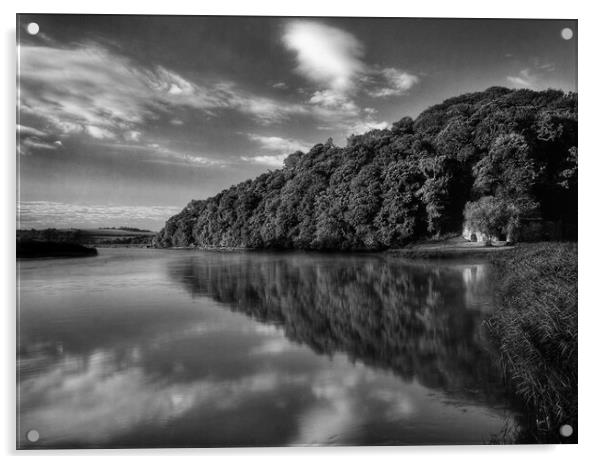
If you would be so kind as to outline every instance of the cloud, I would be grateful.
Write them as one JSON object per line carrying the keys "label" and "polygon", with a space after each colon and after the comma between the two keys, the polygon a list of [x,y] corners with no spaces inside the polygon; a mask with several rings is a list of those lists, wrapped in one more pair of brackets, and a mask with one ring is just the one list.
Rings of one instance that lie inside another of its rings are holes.
{"label": "cloud", "polygon": [[536,86],[538,80],[535,75],[534,76],[529,68],[525,68],[520,71],[518,76],[507,76],[507,80],[516,87],[523,87],[532,88]]}
{"label": "cloud", "polygon": [[276,167],[282,167],[284,161],[289,154],[298,151],[307,151],[310,147],[310,145],[298,140],[288,138],[284,138],[276,136],[266,136],[255,134],[247,134],[248,138],[258,144],[260,149],[272,153],[268,153],[255,156],[243,156],[240,158],[244,161]]}
{"label": "cloud", "polygon": [[555,63],[543,60],[538,57],[534,57],[529,60],[529,66],[526,67],[520,70],[517,75],[510,75],[506,78],[514,87],[536,89],[544,89],[551,85],[552,85],[549,80],[553,76],[556,69]]}
{"label": "cloud", "polygon": [[97,145],[111,149],[118,149],[124,152],[129,152],[141,155],[141,161],[154,164],[175,165],[179,165],[193,167],[226,167],[230,163],[224,160],[218,155],[202,155],[196,152],[185,152],[156,142],[148,143],[139,142],[140,133],[128,134],[128,142],[99,142]]}
{"label": "cloud", "polygon": [[35,128],[18,124],[17,125],[17,133],[20,135],[24,136],[45,137],[48,135],[44,132]]}
{"label": "cloud", "polygon": [[26,156],[30,154],[32,149],[37,150],[55,150],[63,146],[61,140],[55,140],[52,135],[38,129],[28,126],[17,124],[17,136],[18,138],[17,151],[19,155]]}
{"label": "cloud", "polygon": [[295,53],[297,61],[296,72],[321,88],[312,98],[324,98],[324,92],[328,92],[329,101],[337,95],[339,99],[362,90],[370,96],[380,97],[404,94],[419,81],[418,76],[394,67],[381,67],[364,62],[364,46],[355,36],[343,30],[317,22],[303,20],[288,22],[282,38],[285,47]]}
{"label": "cloud", "polygon": [[264,124],[268,124],[286,119],[293,114],[306,113],[307,109],[302,105],[296,105],[253,94],[240,88],[234,82],[210,80],[194,82],[173,71],[161,66],[142,66],[92,43],[70,48],[47,46],[21,45],[19,49],[20,112],[41,120],[56,134],[84,134],[97,139],[118,139],[127,140],[147,122],[157,119],[160,114],[171,113],[174,109],[184,107],[201,111],[209,116],[215,116],[217,111],[232,110],[245,114]]}
{"label": "cloud", "polygon": [[415,75],[409,73],[398,69],[389,67],[381,70],[375,74],[380,80],[384,81],[384,85],[368,91],[368,94],[374,97],[379,97],[398,96],[406,93],[415,85],[419,82],[419,78]]}
{"label": "cloud", "polygon": [[248,134],[249,139],[258,143],[262,149],[292,153],[298,150],[305,151],[309,149],[310,145],[295,139],[285,138],[274,136],[266,136],[255,134]]}
{"label": "cloud", "polygon": [[287,84],[284,82],[277,82],[273,84],[272,87],[278,89],[283,89],[283,90],[288,88]]}
{"label": "cloud", "polygon": [[228,163],[217,156],[212,157],[200,155],[197,153],[186,153],[166,147],[156,143],[148,144],[147,146],[151,153],[154,153],[160,155],[158,159],[149,161],[152,162],[166,164],[188,165],[192,165],[208,167],[225,167]]}
{"label": "cloud", "polygon": [[267,165],[270,166],[280,168],[283,164],[285,159],[287,158],[288,154],[282,154],[280,155],[269,155],[247,156],[243,156],[240,158],[244,161]]}
{"label": "cloud", "polygon": [[[27,139],[22,142],[21,146],[27,148],[33,148],[51,150],[56,150],[60,146],[61,142],[60,141],[52,143],[45,142],[41,141],[38,141],[34,139]],[[28,154],[27,152],[23,154]]]}
{"label": "cloud", "polygon": [[93,137],[97,139],[111,139],[115,138],[115,134],[109,130],[104,128],[92,125],[88,125],[86,128],[86,132]]}
{"label": "cloud", "polygon": [[403,95],[419,82],[419,78],[415,75],[394,67],[382,67],[364,62],[364,45],[355,37],[346,31],[317,22],[304,20],[296,20],[288,23],[285,27],[282,40],[286,48],[294,53],[297,61],[296,72],[318,87],[311,94],[306,102],[312,115],[324,123],[319,127],[329,130],[346,130],[356,133],[362,130],[387,127],[387,122],[376,120],[376,111],[372,108],[362,108],[355,102],[358,95],[363,94],[375,98]]}
{"label": "cloud", "polygon": [[351,127],[350,133],[355,134],[361,134],[368,131],[376,129],[381,130],[386,129],[390,124],[386,121],[376,121],[371,119],[364,120],[358,121],[353,125]]}
{"label": "cloud", "polygon": [[288,22],[282,39],[286,47],[296,54],[298,64],[296,71],[308,79],[338,91],[346,91],[355,85],[355,76],[364,71],[365,66],[361,59],[363,55],[363,45],[351,34],[340,29],[316,22],[302,21]]}
{"label": "cloud", "polygon": [[335,110],[337,111],[357,113],[359,110],[356,104],[349,98],[345,95],[329,89],[317,91],[309,98],[309,103],[319,108]]}
{"label": "cloud", "polygon": [[126,140],[134,141],[136,142],[140,140],[141,135],[142,135],[140,131],[137,131],[134,130],[127,132],[125,135]]}

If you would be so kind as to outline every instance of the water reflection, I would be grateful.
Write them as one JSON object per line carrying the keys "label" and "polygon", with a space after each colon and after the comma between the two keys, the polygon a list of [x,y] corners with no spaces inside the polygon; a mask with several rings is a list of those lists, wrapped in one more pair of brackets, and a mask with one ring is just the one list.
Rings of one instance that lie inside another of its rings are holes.
{"label": "water reflection", "polygon": [[353,360],[357,359],[369,364],[390,369],[406,380],[416,379],[424,386],[486,395],[499,390],[499,379],[481,333],[482,314],[490,309],[490,284],[486,277],[486,264],[456,265],[411,264],[374,256],[351,257],[332,255],[327,256],[298,254],[280,257],[272,255],[241,255],[193,256],[169,269],[170,276],[183,284],[193,296],[208,296],[258,320],[282,326],[288,339],[307,345],[320,354],[345,353]]}
{"label": "water reflection", "polygon": [[[492,366],[480,332],[480,322],[488,308],[489,294],[486,268],[480,265],[411,266],[379,257],[289,254],[232,254],[130,250],[102,250],[98,261],[59,261],[23,264],[21,270],[19,354],[19,447],[105,447],[240,446],[326,443],[355,444],[482,443],[505,427],[509,414],[496,370]],[[23,437],[30,428],[40,431],[40,442],[31,444]]]}

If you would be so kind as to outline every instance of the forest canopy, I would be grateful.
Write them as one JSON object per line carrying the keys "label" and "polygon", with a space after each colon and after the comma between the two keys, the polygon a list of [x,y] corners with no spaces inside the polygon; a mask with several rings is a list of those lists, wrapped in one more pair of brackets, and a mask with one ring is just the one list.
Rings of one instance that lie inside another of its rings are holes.
{"label": "forest canopy", "polygon": [[461,232],[464,222],[512,236],[522,217],[536,217],[563,224],[577,225],[577,94],[551,90],[541,92],[493,87],[484,91],[454,97],[424,111],[414,120],[406,116],[385,129],[350,136],[345,147],[335,146],[331,140],[316,145],[306,153],[294,152],[286,158],[283,168],[268,172],[229,188],[208,199],[191,201],[181,212],[170,218],[155,238],[155,247],[179,246],[367,250],[402,246],[412,241]]}

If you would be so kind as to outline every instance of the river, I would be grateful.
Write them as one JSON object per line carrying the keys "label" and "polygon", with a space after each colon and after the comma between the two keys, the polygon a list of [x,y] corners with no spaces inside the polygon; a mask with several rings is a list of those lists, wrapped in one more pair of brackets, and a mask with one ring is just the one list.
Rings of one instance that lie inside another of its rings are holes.
{"label": "river", "polygon": [[[516,426],[518,414],[507,395],[481,322],[492,312],[492,289],[487,264],[467,262],[412,263],[384,254],[342,254],[246,252],[101,248],[96,258],[19,260],[18,367],[18,420],[17,443],[19,448],[176,447],[322,445],[482,444],[498,439]],[[39,439],[32,443],[26,436],[30,430],[38,431]]]}

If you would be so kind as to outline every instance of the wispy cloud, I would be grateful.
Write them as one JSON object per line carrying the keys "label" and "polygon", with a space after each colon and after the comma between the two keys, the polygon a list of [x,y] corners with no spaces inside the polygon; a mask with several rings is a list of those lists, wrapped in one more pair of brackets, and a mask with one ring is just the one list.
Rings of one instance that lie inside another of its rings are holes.
{"label": "wispy cloud", "polygon": [[508,75],[506,80],[516,87],[522,87],[534,89],[540,89],[544,88],[549,84],[549,80],[556,70],[556,65],[551,62],[543,60],[539,57],[535,57],[530,60],[530,65],[522,69],[515,75]]}
{"label": "wispy cloud", "polygon": [[199,154],[187,153],[172,149],[167,148],[158,144],[150,144],[147,147],[150,152],[159,155],[156,159],[151,159],[146,161],[161,164],[183,165],[201,167],[226,167],[229,163],[218,156],[204,156]]}
{"label": "wispy cloud", "polygon": [[507,76],[507,80],[515,87],[524,87],[531,88],[535,87],[538,79],[534,76],[529,68],[525,68],[520,71],[518,75],[512,76]]}
{"label": "wispy cloud", "polygon": [[[111,149],[118,149],[121,151],[141,155],[140,161],[154,164],[175,165],[179,165],[193,167],[227,167],[230,163],[217,154],[207,155],[192,151],[188,152],[172,148],[162,143],[158,143],[154,142],[150,143],[141,142],[137,139],[131,138],[126,142],[120,142],[108,141],[98,142],[97,145]],[[133,137],[139,137],[135,133]]]}
{"label": "wispy cloud", "polygon": [[29,155],[31,150],[31,149],[44,150],[55,150],[63,146],[61,140],[54,140],[53,136],[45,132],[35,128],[18,124],[17,127],[17,133],[18,141],[17,148],[20,155]]}
{"label": "wispy cloud", "polygon": [[368,90],[368,94],[374,97],[385,97],[402,95],[406,93],[415,85],[419,82],[419,78],[415,75],[409,73],[398,69],[389,67],[383,69],[378,72],[373,74],[377,84],[374,88]]}
{"label": "wispy cloud", "polygon": [[17,127],[17,134],[22,136],[29,137],[46,137],[47,135],[46,133],[38,129],[31,127],[18,124]]}
{"label": "wispy cloud", "polygon": [[302,105],[290,104],[250,93],[227,81],[212,81],[194,82],[163,66],[143,67],[122,56],[95,45],[83,45],[73,48],[59,48],[48,46],[20,46],[20,108],[22,112],[44,120],[52,126],[57,134],[85,134],[98,139],[123,139],[138,131],[144,122],[156,119],[160,113],[170,113],[173,108],[186,107],[201,111],[210,116],[221,110],[233,110],[250,116],[258,121],[266,124],[282,120],[293,114],[306,113],[307,109]]}
{"label": "wispy cloud", "polygon": [[267,136],[255,134],[248,134],[249,139],[259,144],[260,148],[272,151],[281,151],[290,153],[298,150],[305,151],[310,148],[310,145],[304,142],[294,139],[275,136]]}
{"label": "wispy cloud", "polygon": [[244,161],[265,165],[278,168],[282,167],[283,164],[288,155],[286,154],[282,154],[278,155],[269,155],[247,156],[243,156],[240,158]]}
{"label": "wispy cloud", "polygon": [[248,138],[252,141],[257,143],[260,150],[267,152],[260,155],[252,156],[242,156],[241,160],[276,167],[281,167],[284,161],[289,154],[298,151],[306,151],[311,147],[307,143],[294,139],[278,137],[279,136],[267,136],[255,134],[247,134]]}

